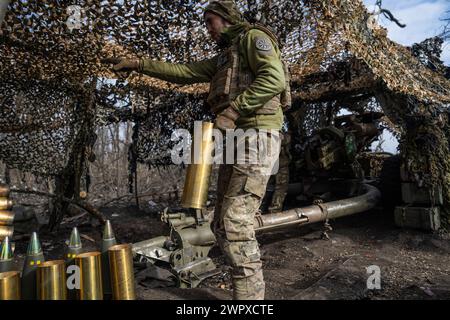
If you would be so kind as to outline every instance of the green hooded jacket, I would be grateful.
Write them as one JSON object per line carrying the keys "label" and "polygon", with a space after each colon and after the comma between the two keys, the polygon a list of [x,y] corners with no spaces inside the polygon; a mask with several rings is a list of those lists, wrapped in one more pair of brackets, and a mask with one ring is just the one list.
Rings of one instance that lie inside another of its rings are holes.
{"label": "green hooded jacket", "polygon": [[[247,129],[251,128],[262,129],[273,129],[280,130],[283,123],[283,112],[281,106],[276,114],[254,114],[255,110],[261,107],[272,98],[285,90],[286,83],[280,51],[276,42],[262,30],[249,28],[249,24],[238,24],[225,29],[222,35],[228,44],[243,32],[247,32],[241,40],[239,52],[241,56],[241,62],[255,74],[254,82],[230,104],[242,116],[235,122],[238,128]],[[157,78],[174,83],[181,84],[208,83],[215,74],[218,56],[198,62],[183,64],[177,64],[143,59],[141,72],[149,76]]]}

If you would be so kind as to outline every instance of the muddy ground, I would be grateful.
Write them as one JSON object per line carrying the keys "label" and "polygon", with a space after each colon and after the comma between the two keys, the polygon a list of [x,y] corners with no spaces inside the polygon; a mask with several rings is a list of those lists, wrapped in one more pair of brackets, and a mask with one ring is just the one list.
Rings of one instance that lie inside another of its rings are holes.
{"label": "muddy ground", "polygon": [[[270,233],[259,236],[264,266],[267,299],[450,299],[450,241],[429,233],[413,230],[403,230],[395,227],[391,216],[378,209],[369,212],[336,220],[331,223],[333,229],[329,234],[330,240],[321,239],[323,225],[319,224]],[[168,230],[154,210],[140,210],[132,206],[121,208],[117,207],[102,209],[103,214],[112,222],[118,241],[122,243],[132,243],[167,234]],[[195,289],[180,289],[172,287],[154,288],[137,283],[137,294],[139,299],[231,299],[229,270],[223,263],[223,258],[216,248],[211,254],[215,262],[222,266],[222,273],[207,280]],[[65,220],[57,233],[41,233],[40,237],[47,260],[61,258],[72,227],[78,225],[85,251],[98,250],[101,236],[101,226],[92,226],[93,222],[86,215]],[[17,261],[20,266],[28,239],[20,234],[33,226],[28,221],[27,225],[17,227],[15,249]],[[373,265],[379,266],[381,273],[381,290],[367,290],[368,275],[366,268]]]}

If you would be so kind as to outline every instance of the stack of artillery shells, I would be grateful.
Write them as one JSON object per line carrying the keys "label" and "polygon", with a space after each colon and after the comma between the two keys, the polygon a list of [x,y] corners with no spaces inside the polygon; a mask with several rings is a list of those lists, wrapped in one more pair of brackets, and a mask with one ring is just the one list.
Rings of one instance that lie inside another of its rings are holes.
{"label": "stack of artillery shells", "polygon": [[10,193],[10,188],[6,185],[0,183],[0,241],[3,241],[5,237],[12,237],[14,229],[13,227],[14,215],[12,211],[12,207],[13,205],[12,201],[9,197]]}

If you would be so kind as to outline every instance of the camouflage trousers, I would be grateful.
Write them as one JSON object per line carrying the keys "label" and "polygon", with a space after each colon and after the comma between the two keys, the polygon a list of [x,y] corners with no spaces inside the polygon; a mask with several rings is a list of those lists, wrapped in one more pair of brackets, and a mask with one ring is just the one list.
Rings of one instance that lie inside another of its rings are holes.
{"label": "camouflage trousers", "polygon": [[[242,159],[233,164],[221,164],[219,171],[217,194],[217,199],[212,227],[218,243],[226,258],[228,264],[232,267],[233,299],[240,300],[264,300],[265,284],[263,276],[259,246],[255,236],[254,219],[266,190],[266,186],[270,176],[277,164],[280,148],[278,132],[270,134],[270,147],[266,148],[258,135],[252,135],[248,138],[250,146],[246,145],[243,156],[244,160],[254,159],[256,154],[261,155],[255,163],[242,163]],[[243,142],[238,139],[236,146]]]}

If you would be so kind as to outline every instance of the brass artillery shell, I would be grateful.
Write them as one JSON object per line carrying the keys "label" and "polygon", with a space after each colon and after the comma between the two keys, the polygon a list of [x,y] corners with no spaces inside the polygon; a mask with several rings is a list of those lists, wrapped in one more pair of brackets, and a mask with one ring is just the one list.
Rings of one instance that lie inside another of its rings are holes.
{"label": "brass artillery shell", "polygon": [[23,300],[36,300],[37,289],[36,284],[36,275],[38,266],[44,262],[45,260],[40,242],[37,233],[33,232],[30,238],[30,241],[27,249],[27,253],[25,258],[22,272],[21,283],[21,294]]}
{"label": "brass artillery shell", "polygon": [[12,200],[9,199],[5,197],[0,197],[0,210],[10,210],[12,208],[13,204]]}
{"label": "brass artillery shell", "polygon": [[0,226],[0,241],[2,241],[7,237],[12,237],[12,236],[14,232],[14,227],[10,226]]}
{"label": "brass artillery shell", "polygon": [[109,262],[108,249],[112,246],[117,245],[116,240],[111,224],[110,220],[107,220],[104,229],[101,246],[102,260],[102,266],[103,288],[103,292],[106,298],[111,297],[112,293],[111,283],[110,278],[110,267]]}
{"label": "brass artillery shell", "polygon": [[0,272],[3,272],[16,271],[14,260],[13,251],[13,247],[10,241],[9,237],[5,237],[2,242],[0,248]]}
{"label": "brass artillery shell", "polygon": [[66,278],[65,261],[61,260],[54,260],[45,262],[39,265],[37,269],[37,292],[38,300],[66,300],[67,295],[66,286]]}
{"label": "brass artillery shell", "polygon": [[129,244],[121,244],[110,247],[108,250],[111,272],[111,284],[113,295],[113,300],[135,300],[135,289],[132,254],[132,246]]}
{"label": "brass artillery shell", "polygon": [[12,211],[0,210],[0,226],[12,226],[13,224],[15,214]]}
{"label": "brass artillery shell", "polygon": [[77,227],[74,227],[71,233],[65,256],[65,259],[67,264],[72,264],[75,257],[82,252],[82,247],[81,238],[78,230]]}
{"label": "brass artillery shell", "polygon": [[[81,254],[83,250],[82,245],[81,238],[77,227],[74,227],[72,230],[69,241],[66,251],[65,256],[66,267],[68,267],[75,264],[75,257],[79,254]],[[67,293],[67,300],[76,300],[79,294],[78,289],[72,288],[68,288]]]}
{"label": "brass artillery shell", "polygon": [[6,272],[0,273],[0,300],[20,300],[20,272],[16,271]]}
{"label": "brass artillery shell", "polygon": [[80,268],[80,289],[78,292],[78,300],[103,300],[102,276],[101,267],[101,252],[88,252],[76,256],[75,261],[76,265]]}
{"label": "brass artillery shell", "polygon": [[203,122],[202,125],[201,137],[195,136],[194,132],[193,144],[197,141],[198,150],[192,146],[191,164],[188,167],[185,180],[182,198],[182,206],[185,208],[201,209],[205,206],[207,199],[210,175],[211,175],[212,163],[213,159],[212,152],[214,148],[213,133],[213,128],[214,124],[209,122]]}
{"label": "brass artillery shell", "polygon": [[0,184],[0,197],[5,197],[5,198],[9,197],[10,191],[10,190],[9,186],[2,184]]}

